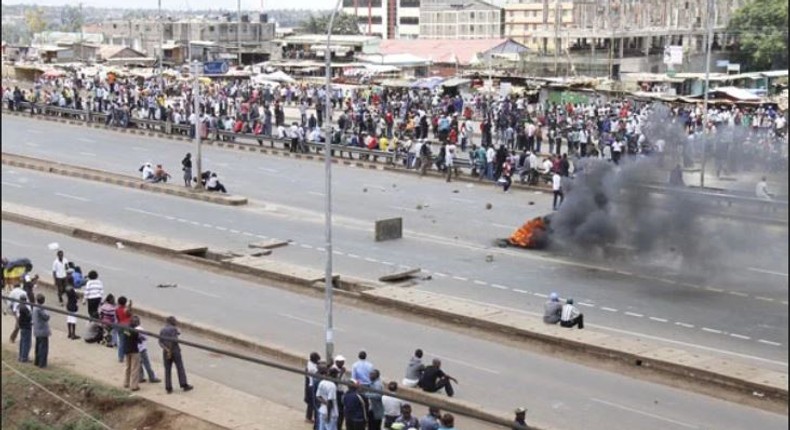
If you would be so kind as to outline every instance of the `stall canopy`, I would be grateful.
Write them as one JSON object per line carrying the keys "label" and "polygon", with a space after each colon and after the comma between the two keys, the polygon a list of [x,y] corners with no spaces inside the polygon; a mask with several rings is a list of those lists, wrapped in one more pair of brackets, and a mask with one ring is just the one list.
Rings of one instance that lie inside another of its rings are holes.
{"label": "stall canopy", "polygon": [[709,97],[716,99],[717,98],[723,98],[738,101],[760,101],[761,97],[755,95],[749,91],[738,87],[720,87],[709,90]]}
{"label": "stall canopy", "polygon": [[297,81],[287,74],[279,70],[272,73],[267,74],[263,75],[263,79],[270,81],[292,83]]}
{"label": "stall canopy", "polygon": [[471,83],[471,79],[459,78],[449,78],[440,84],[444,87],[456,87],[466,85]]}
{"label": "stall canopy", "polygon": [[430,77],[424,78],[418,80],[411,85],[411,88],[416,88],[433,90],[442,83],[444,79],[440,77]]}

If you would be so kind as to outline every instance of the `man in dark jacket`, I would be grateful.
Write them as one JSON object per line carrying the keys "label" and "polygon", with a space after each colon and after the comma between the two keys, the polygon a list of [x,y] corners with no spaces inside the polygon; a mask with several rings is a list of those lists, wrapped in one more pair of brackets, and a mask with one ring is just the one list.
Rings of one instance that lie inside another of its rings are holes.
{"label": "man in dark jacket", "polygon": [[358,392],[358,381],[352,379],[350,384],[348,390],[343,397],[344,412],[347,430],[365,430],[368,422],[368,403],[366,398]]}
{"label": "man in dark jacket", "polygon": [[126,338],[122,344],[125,362],[126,366],[124,380],[124,388],[129,388],[133,391],[139,391],[139,383],[141,366],[139,350],[139,346],[140,336],[136,330],[131,330],[136,328],[140,325],[140,321],[139,317],[135,315],[131,319],[129,326],[123,330],[122,335]]}
{"label": "man in dark jacket", "polygon": [[[41,369],[47,367],[48,349],[48,340],[51,334],[49,323],[50,316],[44,308],[40,307],[36,307],[33,311],[33,334],[35,337],[35,349],[34,364]],[[43,306],[45,299],[43,294],[36,295],[36,303]]]}
{"label": "man in dark jacket", "polygon": [[17,314],[18,320],[20,341],[19,346],[19,353],[18,362],[29,362],[29,356],[32,340],[32,313],[27,303],[27,296],[23,296],[19,298],[20,302],[17,309]]}
{"label": "man in dark jacket", "polygon": [[160,334],[159,344],[163,351],[163,358],[165,370],[165,386],[167,394],[171,394],[173,390],[172,385],[172,367],[175,363],[179,384],[184,391],[191,391],[194,387],[188,384],[180,349],[180,345],[177,341],[180,333],[176,327],[177,321],[173,315],[166,319],[166,325],[161,329]]}

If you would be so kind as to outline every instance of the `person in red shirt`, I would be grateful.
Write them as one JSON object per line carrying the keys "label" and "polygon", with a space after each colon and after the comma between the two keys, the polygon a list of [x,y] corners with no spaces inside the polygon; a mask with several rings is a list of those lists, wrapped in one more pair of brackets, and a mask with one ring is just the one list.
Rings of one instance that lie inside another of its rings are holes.
{"label": "person in red shirt", "polygon": [[[120,296],[117,301],[116,314],[117,324],[127,326],[130,324],[132,317],[132,301],[127,299],[125,296]],[[118,336],[118,354],[119,362],[124,363],[124,346],[125,336]]]}
{"label": "person in red shirt", "polygon": [[241,118],[237,118],[236,122],[234,123],[233,130],[234,133],[239,133],[242,131],[243,125]]}

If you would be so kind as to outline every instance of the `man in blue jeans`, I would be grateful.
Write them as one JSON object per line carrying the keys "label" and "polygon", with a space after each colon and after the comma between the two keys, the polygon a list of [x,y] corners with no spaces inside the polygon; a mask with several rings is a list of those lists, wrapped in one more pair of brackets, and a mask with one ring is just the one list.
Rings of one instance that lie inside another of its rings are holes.
{"label": "man in blue jeans", "polygon": [[17,316],[18,320],[20,341],[19,346],[19,353],[18,362],[29,362],[29,356],[32,340],[32,314],[30,309],[27,304],[27,296],[23,296],[19,298],[20,302],[17,308]]}
{"label": "man in blue jeans", "polygon": [[175,317],[169,316],[166,320],[166,326],[161,329],[160,334],[159,344],[163,351],[163,358],[165,370],[165,386],[167,394],[171,394],[173,390],[172,385],[172,366],[175,365],[179,383],[183,391],[191,391],[194,387],[188,384],[180,350],[180,346],[177,340],[180,333],[176,327],[177,321]]}
{"label": "man in blue jeans", "polygon": [[[48,341],[51,334],[49,323],[50,316],[44,308],[40,307],[36,307],[33,311],[33,334],[35,337],[35,349],[34,364],[41,369],[47,367],[48,349]],[[43,305],[45,301],[44,294],[38,294],[36,298],[37,305]]]}

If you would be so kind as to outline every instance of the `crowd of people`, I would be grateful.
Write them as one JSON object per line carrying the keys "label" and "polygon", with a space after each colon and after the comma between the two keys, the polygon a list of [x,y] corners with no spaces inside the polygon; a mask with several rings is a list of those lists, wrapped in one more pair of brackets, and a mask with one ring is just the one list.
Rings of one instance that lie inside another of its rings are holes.
{"label": "crowd of people", "polygon": [[[514,174],[533,184],[551,182],[552,171],[547,171],[547,163],[554,172],[564,152],[572,161],[585,157],[602,157],[618,164],[623,157],[658,153],[681,158],[687,168],[707,144],[716,163],[717,174],[746,170],[778,168],[787,157],[786,116],[771,106],[748,107],[711,105],[705,125],[701,105],[659,104],[623,97],[592,96],[582,103],[541,102],[523,92],[504,97],[479,94],[467,97],[438,90],[365,86],[334,88],[329,96],[322,85],[297,83],[274,86],[239,79],[202,82],[198,98],[199,112],[195,114],[193,87],[189,81],[115,77],[86,77],[77,73],[70,77],[38,81],[31,90],[3,87],[3,98],[11,108],[24,101],[110,114],[106,121],[125,127],[131,118],[162,120],[185,126],[207,138],[232,139],[215,133],[225,131],[262,137],[272,136],[287,140],[291,151],[306,151],[304,143],[325,141],[325,104],[328,97],[334,111],[330,138],[333,143],[395,153],[406,168],[424,170],[435,168],[445,173],[448,181],[457,173],[461,154],[466,154],[472,174],[509,188]],[[674,127],[680,134],[671,134],[666,131]],[[291,110],[290,121],[286,121],[286,109]]]}
{"label": "crowd of people", "polygon": [[[132,301],[123,296],[117,298],[111,293],[105,295],[105,288],[96,271],[92,269],[83,279],[81,268],[66,258],[63,250],[57,250],[52,266],[52,279],[57,291],[58,304],[67,312],[66,320],[67,338],[71,340],[83,339],[85,343],[101,345],[116,349],[118,362],[125,363],[123,387],[138,392],[140,382],[160,383],[153,368],[148,354],[148,343],[140,317],[134,314]],[[10,337],[11,344],[19,338],[18,359],[20,363],[30,362],[30,352],[34,338],[34,364],[42,369],[47,367],[49,351],[49,339],[52,335],[50,313],[41,306],[29,306],[29,302],[44,306],[46,299],[42,293],[34,293],[39,277],[32,274],[33,265],[28,261],[23,265],[24,269],[19,275],[9,276],[7,269],[14,264],[2,258],[3,288],[6,295],[15,300],[8,300],[2,312],[15,316],[15,326]],[[179,386],[184,391],[191,391],[194,387],[188,383],[178,340],[178,321],[172,316],[167,318],[165,326],[160,330],[158,343],[163,353],[165,392],[173,393],[172,368],[176,367]],[[92,319],[86,326],[83,336],[76,335],[76,330],[79,308],[78,290],[82,291],[82,305],[87,305],[87,313]]]}

